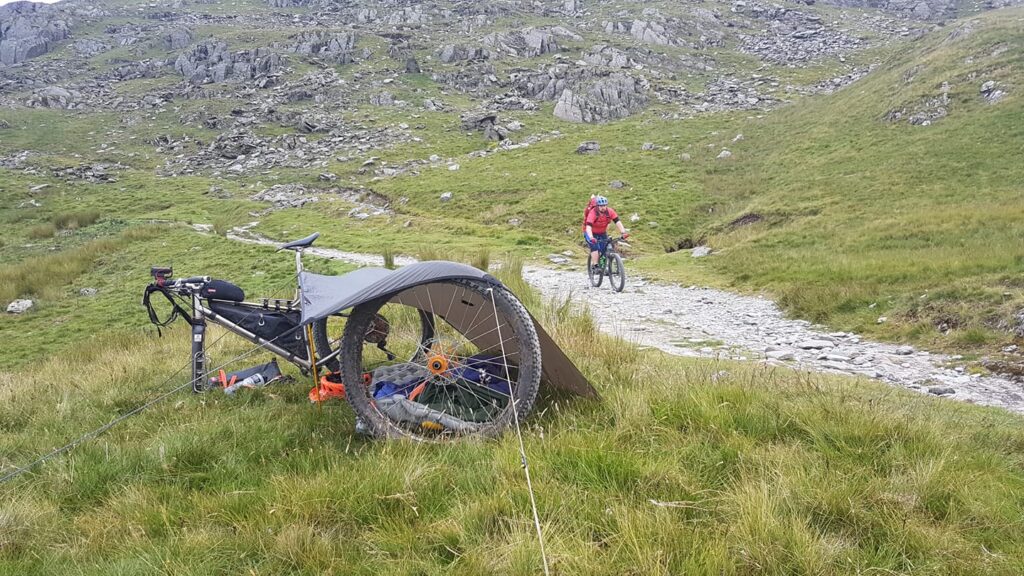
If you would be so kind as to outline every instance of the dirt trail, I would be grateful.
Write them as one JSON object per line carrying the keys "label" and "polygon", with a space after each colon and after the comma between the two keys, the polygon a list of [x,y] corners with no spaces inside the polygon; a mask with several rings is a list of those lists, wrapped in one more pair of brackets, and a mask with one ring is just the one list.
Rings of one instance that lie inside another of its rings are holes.
{"label": "dirt trail", "polygon": [[[933,354],[910,347],[869,341],[851,333],[833,332],[805,321],[786,318],[772,301],[758,297],[744,296],[720,290],[649,282],[631,277],[622,293],[615,293],[605,284],[599,288],[591,288],[583,271],[528,266],[524,268],[524,277],[547,298],[569,299],[586,305],[602,330],[644,346],[649,346],[673,355],[762,361],[801,369],[868,377],[920,392],[1024,413],[1024,385],[1002,377],[970,374],[956,356]],[[325,248],[310,248],[307,254],[365,265],[383,265],[382,256],[347,252]],[[249,243],[276,245],[281,243],[251,233],[248,225],[229,232],[228,238]],[[411,263],[415,259],[398,257],[395,262],[400,265]]]}

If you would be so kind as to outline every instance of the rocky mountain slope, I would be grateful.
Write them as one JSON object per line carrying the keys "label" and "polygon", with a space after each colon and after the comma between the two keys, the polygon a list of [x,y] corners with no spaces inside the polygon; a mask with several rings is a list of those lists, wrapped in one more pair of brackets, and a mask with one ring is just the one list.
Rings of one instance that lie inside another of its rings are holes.
{"label": "rocky mountain slope", "polygon": [[[282,237],[314,225],[372,250],[390,242],[400,250],[414,250],[417,237],[459,239],[491,249],[522,248],[539,257],[576,240],[570,225],[582,195],[606,189],[631,206],[630,223],[646,236],[640,247],[653,269],[680,266],[678,254],[661,255],[716,240],[715,253],[764,237],[769,246],[785,246],[785,255],[770,260],[797,269],[788,256],[798,254],[769,233],[788,232],[836,202],[831,198],[806,198],[779,183],[827,151],[844,134],[818,138],[830,118],[856,118],[843,126],[923,128],[942,124],[958,110],[1009,113],[1019,91],[1013,72],[1020,44],[1012,34],[1019,10],[1002,11],[1010,39],[987,41],[985,12],[1006,3],[943,0],[876,2],[766,2],[754,0],[687,2],[507,1],[176,0],[170,3],[67,0],[51,5],[17,2],[0,7],[0,167],[5,221],[15,224],[0,233],[0,262],[21,264],[148,221],[197,223],[221,231],[256,220],[266,236]],[[1016,329],[1017,287],[999,288],[998,313],[974,315],[1006,334]],[[943,333],[968,326],[964,315],[944,308],[925,318]],[[84,206],[99,212],[99,225],[66,227],[60,212]],[[751,261],[720,255],[727,278],[751,278]],[[899,302],[886,315],[922,322],[918,305]],[[785,308],[818,321],[831,320],[798,302]],[[875,288],[855,303],[866,307],[879,298]],[[798,294],[821,278],[794,280]],[[803,189],[825,190],[811,174]],[[861,223],[877,221],[877,214],[856,214]],[[870,94],[857,99],[858,86],[870,86]],[[760,179],[785,164],[787,173]],[[944,58],[960,67],[948,75]]]}

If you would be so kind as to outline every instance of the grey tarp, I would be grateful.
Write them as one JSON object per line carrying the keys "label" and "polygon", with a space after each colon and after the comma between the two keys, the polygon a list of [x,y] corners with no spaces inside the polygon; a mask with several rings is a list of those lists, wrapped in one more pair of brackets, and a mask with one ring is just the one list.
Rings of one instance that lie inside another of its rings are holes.
{"label": "grey tarp", "polygon": [[[495,350],[499,344],[497,336],[505,326],[505,322],[496,322],[492,306],[478,295],[442,281],[456,279],[472,279],[503,287],[501,283],[492,276],[471,266],[445,261],[430,261],[408,265],[396,270],[377,268],[362,268],[341,276],[326,276],[303,271],[300,276],[300,285],[303,323],[307,323],[379,298],[389,297],[394,302],[418,308],[442,317],[481,350]],[[543,380],[556,387],[582,396],[598,398],[598,393],[537,321],[531,315],[541,346]]]}

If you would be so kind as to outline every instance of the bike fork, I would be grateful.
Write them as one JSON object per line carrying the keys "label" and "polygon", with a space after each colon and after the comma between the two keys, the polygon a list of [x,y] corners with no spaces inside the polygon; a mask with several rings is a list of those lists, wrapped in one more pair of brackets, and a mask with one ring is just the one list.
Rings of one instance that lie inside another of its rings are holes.
{"label": "bike fork", "polygon": [[193,295],[193,312],[192,335],[191,351],[192,367],[192,391],[195,393],[200,393],[205,391],[206,364],[205,345],[205,339],[206,323],[201,311],[198,300],[198,296]]}

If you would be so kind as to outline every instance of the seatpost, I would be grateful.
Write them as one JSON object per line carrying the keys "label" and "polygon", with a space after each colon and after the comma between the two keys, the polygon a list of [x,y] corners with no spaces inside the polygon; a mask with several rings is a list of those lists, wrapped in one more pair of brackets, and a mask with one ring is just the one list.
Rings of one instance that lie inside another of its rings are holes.
{"label": "seatpost", "polygon": [[301,258],[303,249],[298,247],[295,251],[295,258],[296,272],[297,286],[296,295],[294,300],[297,302],[301,302],[300,298],[301,290],[301,281],[300,276],[303,269],[302,260]]}

